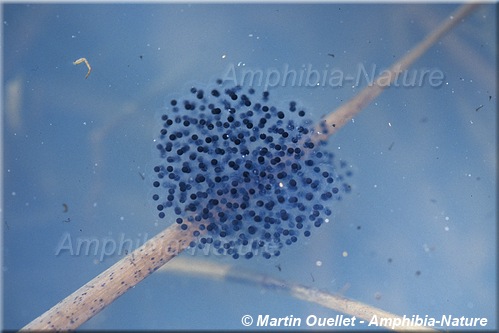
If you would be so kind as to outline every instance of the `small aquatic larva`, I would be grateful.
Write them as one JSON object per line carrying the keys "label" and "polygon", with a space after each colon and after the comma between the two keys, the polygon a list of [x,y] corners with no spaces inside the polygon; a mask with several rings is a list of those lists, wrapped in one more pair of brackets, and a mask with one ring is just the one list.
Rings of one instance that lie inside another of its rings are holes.
{"label": "small aquatic larva", "polygon": [[86,80],[90,74],[92,69],[89,63],[86,58],[80,58],[73,62],[74,65],[76,65],[80,64],[84,62],[88,69],[88,71],[85,77]]}

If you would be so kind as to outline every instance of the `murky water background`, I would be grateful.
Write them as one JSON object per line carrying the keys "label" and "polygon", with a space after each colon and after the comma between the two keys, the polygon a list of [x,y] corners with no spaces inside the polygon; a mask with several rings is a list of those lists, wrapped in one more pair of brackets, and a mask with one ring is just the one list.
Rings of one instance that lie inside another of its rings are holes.
{"label": "murky water background", "polygon": [[[136,247],[168,225],[158,219],[150,196],[157,117],[171,93],[186,94],[192,83],[205,84],[234,70],[237,75],[246,69],[304,73],[302,82],[269,88],[274,101],[299,100],[316,121],[360,91],[367,83],[365,78],[330,82],[332,70],[357,78],[360,68],[378,73],[403,55],[458,6],[454,5],[164,5],[3,5],[3,110],[3,176],[4,216],[3,227],[4,329],[19,329],[125,255],[129,246]],[[411,67],[418,76],[425,70],[443,72],[442,83],[435,86],[423,79],[421,85],[391,87],[329,141],[329,149],[353,166],[352,193],[334,205],[332,222],[313,231],[309,240],[283,249],[281,257],[270,259],[235,260],[210,255],[205,258],[343,295],[400,315],[440,316],[444,314],[489,318],[489,328],[496,328],[496,119],[497,87],[494,80],[497,70],[495,6],[484,4]],[[335,316],[335,312],[277,293],[245,285],[219,282],[192,276],[155,273],[85,324],[82,328],[201,329],[240,329],[242,315],[268,314],[275,317]],[[327,76],[327,83],[308,87],[305,77],[316,69],[321,79]],[[93,68],[87,80],[85,64],[74,66],[72,61],[85,56]],[[77,241],[96,244],[88,251],[77,247]]]}

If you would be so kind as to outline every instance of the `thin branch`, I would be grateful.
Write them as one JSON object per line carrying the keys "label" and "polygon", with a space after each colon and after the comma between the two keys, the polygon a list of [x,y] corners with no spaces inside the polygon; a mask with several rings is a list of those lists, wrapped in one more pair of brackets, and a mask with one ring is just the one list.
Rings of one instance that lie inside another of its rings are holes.
{"label": "thin branch", "polygon": [[131,253],[64,299],[49,310],[25,326],[22,330],[52,330],[61,331],[74,330],[130,289],[188,247],[187,237],[187,231],[183,231],[176,225],[172,225],[164,230]]}
{"label": "thin branch", "polygon": [[403,57],[380,75],[376,79],[353,98],[336,109],[323,118],[315,128],[316,137],[313,139],[317,141],[325,140],[341,128],[358,113],[374,100],[381,92],[392,84],[398,77],[403,72],[432,46],[436,42],[446,33],[449,31],[463,19],[480,5],[476,3],[471,3],[460,6],[445,22],[443,22],[438,28],[432,32],[422,41],[418,44]]}
{"label": "thin branch", "polygon": [[[162,231],[156,236],[109,268],[24,327],[20,330],[73,330],[91,318],[116,299],[173,258],[188,246],[192,238],[192,229],[189,233],[180,231],[176,223]],[[373,85],[367,87],[351,100],[328,115],[316,125],[317,140],[325,140],[332,134],[344,125],[384,90],[389,85],[381,85],[377,83],[380,78],[378,77]],[[390,83],[395,79],[397,74],[404,70],[418,58],[435,42],[476,8],[477,4],[468,4],[460,7],[454,14],[404,57],[390,68]],[[302,292],[305,300],[306,293]]]}
{"label": "thin branch", "polygon": [[[403,318],[396,315],[371,306],[339,295],[335,295],[298,284],[293,283],[252,272],[247,271],[235,270],[228,265],[222,265],[217,263],[190,259],[178,258],[159,270],[159,272],[169,272],[205,276],[213,279],[244,283],[275,291],[285,292],[298,299],[321,305],[325,307],[369,322],[375,316],[380,319],[387,319],[381,323],[386,323],[385,328],[400,332],[412,331],[425,332],[438,332],[438,330],[422,326],[417,326],[403,325]],[[399,326],[393,323],[401,323]]]}

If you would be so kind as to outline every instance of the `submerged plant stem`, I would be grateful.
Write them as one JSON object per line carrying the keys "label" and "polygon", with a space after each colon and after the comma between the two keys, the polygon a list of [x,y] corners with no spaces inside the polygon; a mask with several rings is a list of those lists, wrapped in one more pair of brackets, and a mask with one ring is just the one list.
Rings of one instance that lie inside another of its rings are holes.
{"label": "submerged plant stem", "polygon": [[99,312],[116,299],[173,258],[188,247],[187,232],[181,230],[175,224],[161,232],[134,251],[97,276],[27,325],[21,330],[50,330],[65,331],[75,329]]}
{"label": "submerged plant stem", "polygon": [[445,21],[436,29],[398,61],[377,78],[354,97],[324,117],[315,129],[316,136],[314,140],[325,140],[341,128],[358,113],[374,100],[381,92],[392,84],[402,72],[403,72],[432,46],[436,42],[446,33],[459,23],[465,17],[473,11],[480,4],[474,3],[463,5],[459,8]]}
{"label": "submerged plant stem", "polygon": [[324,291],[321,291],[298,284],[289,282],[253,272],[246,272],[239,269],[235,270],[229,266],[201,260],[179,258],[159,270],[161,272],[171,272],[183,274],[192,274],[230,282],[236,282],[248,284],[275,291],[280,291],[288,294],[294,297],[308,302],[315,303],[330,309],[367,321],[370,321],[375,315],[379,318],[389,319],[385,328],[403,332],[407,331],[430,332],[439,332],[431,328],[420,326],[412,326],[402,325],[393,327],[390,323],[396,321],[403,322],[401,317],[361,302],[357,301],[338,295],[334,295]]}

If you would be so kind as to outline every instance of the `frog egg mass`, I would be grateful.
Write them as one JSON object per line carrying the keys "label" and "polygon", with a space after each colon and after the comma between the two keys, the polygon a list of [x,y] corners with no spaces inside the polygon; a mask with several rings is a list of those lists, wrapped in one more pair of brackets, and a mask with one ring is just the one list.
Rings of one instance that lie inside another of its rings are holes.
{"label": "frog egg mass", "polygon": [[192,230],[192,240],[189,247],[212,246],[218,253],[229,255],[236,259],[241,257],[250,258],[259,254],[266,258],[279,255],[283,246],[295,243],[302,237],[309,237],[313,227],[320,227],[332,213],[333,201],[341,199],[342,193],[350,192],[350,187],[343,179],[351,174],[343,161],[336,169],[333,154],[325,150],[325,142],[313,141],[312,122],[304,118],[307,113],[292,100],[284,108],[271,105],[269,92],[257,93],[253,88],[229,87],[220,79],[215,84],[205,89],[192,87],[189,94],[183,98],[170,100],[161,118],[162,125],[156,147],[160,157],[160,163],[154,167],[153,195],[159,218],[173,219],[183,230]]}

